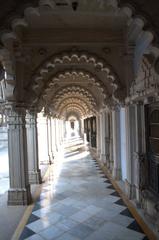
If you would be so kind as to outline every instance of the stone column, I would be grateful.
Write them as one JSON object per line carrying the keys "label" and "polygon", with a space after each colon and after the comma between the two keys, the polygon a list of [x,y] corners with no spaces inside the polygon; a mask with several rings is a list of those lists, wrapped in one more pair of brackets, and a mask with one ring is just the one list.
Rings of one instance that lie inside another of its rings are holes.
{"label": "stone column", "polygon": [[81,134],[80,136],[83,140],[84,136],[84,119],[80,119],[82,120],[79,119],[79,122],[81,123],[80,125],[81,129],[80,132]]}
{"label": "stone column", "polygon": [[106,131],[105,146],[106,161],[106,165],[108,169],[110,166],[110,122],[109,115],[108,111],[105,112],[106,116]]}
{"label": "stone column", "polygon": [[103,138],[102,134],[103,136],[102,132],[103,126],[102,117],[102,113],[99,114],[100,128],[100,134],[99,132],[100,136],[100,159],[101,161],[101,157],[103,152]]}
{"label": "stone column", "polygon": [[96,119],[97,129],[97,134],[96,132],[97,136],[97,156],[99,159],[101,152],[101,146],[100,131],[100,115],[96,115]]}
{"label": "stone column", "polygon": [[134,172],[133,174],[133,164],[135,148],[136,132],[136,128],[135,113],[135,109],[133,105],[131,105],[126,107],[126,160],[127,158],[126,167],[126,172],[127,178],[125,184],[126,182],[126,191],[127,195],[130,199],[134,197],[134,190],[133,179],[133,175],[137,173]]}
{"label": "stone column", "polygon": [[57,153],[59,149],[59,131],[58,127],[59,129],[58,124],[58,119],[55,119],[55,135],[56,149]]}
{"label": "stone column", "polygon": [[51,148],[50,133],[50,120],[48,116],[47,119],[47,142],[48,150],[49,164],[53,163],[52,162],[52,155]]}
{"label": "stone column", "polygon": [[145,159],[145,154],[142,153],[146,152],[145,150],[145,133],[144,114],[144,105],[140,102],[138,102],[135,106],[135,118],[136,122],[135,127],[136,127],[135,132],[135,147],[133,155],[133,173],[136,173],[134,174],[133,175],[134,191],[134,195],[136,199],[137,204],[141,204],[142,191],[144,188],[146,184],[147,178],[148,180],[147,172],[145,171],[147,167],[146,164]]}
{"label": "stone column", "polygon": [[109,171],[112,173],[114,161],[113,158],[113,134],[112,119],[112,112],[110,112],[110,156],[109,167]]}
{"label": "stone column", "polygon": [[41,177],[41,172],[39,168],[39,164],[38,149],[38,144],[37,125],[37,115],[36,113],[32,111],[33,112],[27,112],[26,119],[27,140],[27,148],[28,164],[29,182],[33,184],[39,184],[42,182]]}
{"label": "stone column", "polygon": [[55,158],[56,152],[56,146],[55,131],[55,121],[52,117],[51,120],[51,124],[52,138],[52,152],[53,160]]}
{"label": "stone column", "polygon": [[51,160],[52,162],[54,158],[53,147],[53,138],[52,125],[52,120],[51,119],[53,118],[49,117],[49,131],[50,137],[49,135],[50,145],[50,150]]}
{"label": "stone column", "polygon": [[100,158],[104,165],[105,163],[106,165],[106,151],[105,153],[106,147],[105,149],[106,145],[105,141],[106,139],[106,122],[105,111],[101,113],[101,154]]}
{"label": "stone column", "polygon": [[79,127],[79,132],[78,130],[79,137],[83,137],[82,126],[83,123],[81,122],[83,122],[82,119],[78,119]]}
{"label": "stone column", "polygon": [[38,125],[37,123],[38,129],[38,138],[39,150],[38,148],[39,152],[39,158],[40,162],[47,163],[48,163],[49,159],[48,158],[48,152],[47,135],[47,121],[46,116],[45,118],[43,112],[42,112],[38,114]]}
{"label": "stone column", "polygon": [[31,201],[30,184],[29,186],[28,172],[27,145],[26,128],[25,124],[26,124],[25,118],[26,114],[26,110],[24,108],[20,107],[18,108],[13,108],[8,111],[8,139],[9,161],[9,166],[10,184],[10,188],[8,191],[8,205],[28,205]]}
{"label": "stone column", "polygon": [[113,138],[113,158],[114,162],[113,167],[113,177],[118,180],[121,178],[121,160],[120,143],[120,110],[116,107],[112,112],[112,122]]}

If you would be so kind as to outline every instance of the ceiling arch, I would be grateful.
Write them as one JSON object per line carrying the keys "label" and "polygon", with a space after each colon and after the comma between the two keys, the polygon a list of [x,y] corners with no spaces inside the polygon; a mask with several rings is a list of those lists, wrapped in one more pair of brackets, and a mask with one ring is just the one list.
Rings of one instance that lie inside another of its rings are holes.
{"label": "ceiling arch", "polygon": [[71,102],[63,104],[60,105],[58,110],[57,112],[53,112],[53,117],[54,115],[57,116],[59,118],[64,118],[68,113],[73,111],[73,112],[77,113],[80,117],[81,118],[83,118],[93,114],[93,112],[91,112],[86,104],[84,102],[84,105],[80,105],[82,104],[78,102],[80,101],[76,102],[73,103]]}
{"label": "ceiling arch", "polygon": [[[52,78],[52,77],[53,73],[59,68],[74,68],[70,72],[72,75],[77,77],[77,71],[80,74],[87,72],[86,74],[89,75],[89,79],[97,85],[99,85],[102,91],[106,95],[111,95],[111,92],[113,88],[116,92],[118,88],[122,88],[118,77],[113,69],[104,59],[100,59],[99,57],[94,54],[87,52],[75,52],[70,51],[72,52],[63,52],[60,54],[52,56],[47,60],[37,69],[36,70],[32,77],[32,88],[33,92],[37,95],[44,86],[46,79],[51,78],[50,84],[49,86],[55,82],[58,81],[59,78],[61,73],[56,72],[58,76],[54,77]],[[100,80],[99,75],[103,76],[102,77],[102,80]],[[66,72],[70,70],[66,69]],[[108,94],[108,88],[110,92]],[[70,73],[67,73],[67,77],[68,75]]]}
{"label": "ceiling arch", "polygon": [[[86,11],[91,11],[92,15],[95,13],[101,13],[109,16],[112,14],[117,17],[119,16],[124,18],[127,22],[128,28],[128,37],[129,41],[137,42],[140,37],[141,39],[141,34],[145,32],[152,34],[148,42],[144,48],[148,46],[152,41],[156,37],[155,30],[152,25],[147,23],[151,22],[146,19],[145,15],[138,14],[133,4],[129,0],[128,3],[123,4],[121,3],[125,1],[111,0],[107,1],[101,0],[97,0],[89,2],[90,1],[80,0],[78,5],[79,5],[78,11],[76,11],[76,15]],[[61,10],[63,10],[62,13],[64,16],[64,13],[69,11],[70,14],[74,14],[73,10],[70,13],[70,8],[72,4],[69,0],[66,2],[67,6],[63,9],[58,7],[54,0],[41,0],[37,2],[37,7],[33,7],[29,6],[24,7],[24,17],[22,18],[15,15],[12,19],[10,24],[12,28],[12,32],[8,31],[1,31],[1,39],[3,43],[8,46],[13,42],[20,42],[21,32],[28,28],[33,27],[35,28],[36,24],[39,24],[39,20],[41,17],[42,21],[43,27],[49,26],[55,23],[50,21],[45,21],[46,14],[54,14],[55,12],[60,13]],[[55,24],[59,24],[57,20]],[[86,20],[83,24],[87,24]],[[143,36],[143,38],[147,38],[147,36]],[[146,28],[146,31],[143,29]],[[71,23],[74,24],[74,22]]]}
{"label": "ceiling arch", "polygon": [[66,96],[66,95],[69,90],[69,96],[71,93],[74,97],[75,90],[79,96],[79,92],[85,92],[85,97],[88,96],[86,97],[93,95],[95,99],[96,104],[93,105],[96,106],[100,107],[106,99],[109,96],[105,86],[101,80],[97,79],[98,78],[90,73],[91,72],[81,70],[77,71],[72,71],[68,70],[62,72],[58,72],[55,76],[54,75],[42,92],[41,97],[41,101],[43,101],[51,104],[51,103],[55,97],[55,102],[57,102],[57,96],[61,95]]}
{"label": "ceiling arch", "polygon": [[97,109],[97,103],[95,98],[87,89],[83,88],[80,86],[70,86],[66,87],[57,92],[53,97],[50,102],[47,103],[53,110],[57,114],[58,112],[61,113],[61,109],[64,109],[66,112],[68,108],[68,105],[74,106],[75,106],[76,103],[76,107],[82,109],[83,115],[94,113]]}
{"label": "ceiling arch", "polygon": [[[49,58],[49,60],[45,60],[44,64],[37,69],[33,76],[33,80],[34,84],[32,84],[32,88],[34,92],[34,96],[40,96],[45,102],[52,101],[53,97],[55,97],[56,92],[58,91],[63,87],[67,88],[67,86],[71,84],[75,86],[79,85],[82,87],[88,88],[92,87],[93,95],[97,95],[98,100],[99,102],[95,105],[99,105],[103,106],[103,104],[107,102],[105,98],[111,97],[111,95],[114,95],[119,86],[121,90],[121,87],[117,76],[113,71],[111,66],[107,64],[104,60],[99,58],[94,54],[83,52],[75,52],[67,52],[55,55]],[[65,70],[57,70],[62,66]],[[36,99],[39,101],[39,98]]]}
{"label": "ceiling arch", "polygon": [[68,121],[74,120],[75,121],[79,121],[80,119],[80,117],[78,113],[73,111],[71,111],[67,112],[67,114],[65,116],[65,120]]}
{"label": "ceiling arch", "polygon": [[[122,88],[120,81],[112,67],[103,59],[92,53],[73,50],[74,51],[63,52],[59,54],[51,56],[36,68],[28,85],[30,91],[27,91],[26,98],[28,98],[30,92],[32,95],[32,102],[37,105],[42,92],[44,92],[44,100],[47,101],[45,98],[47,92],[51,91],[52,87],[47,88],[47,81],[49,81],[51,75],[63,68],[75,67],[76,68],[83,68],[83,64],[87,70],[94,71],[99,75],[102,75],[103,82],[110,96],[116,99],[114,96],[118,96]],[[97,15],[119,17],[121,21],[125,22],[128,29],[127,37],[129,45],[135,45],[135,51],[136,67],[135,71],[138,71],[139,64],[143,57],[143,54],[153,52],[152,50],[155,37],[155,33],[150,29],[145,27],[147,26],[145,17],[137,15],[134,8],[130,5],[119,5],[118,0],[112,0],[108,1],[98,0],[87,1],[81,0],[76,13],[77,15],[87,11],[92,13],[92,17]],[[30,29],[35,29],[40,26],[54,28],[56,24],[61,27],[62,21],[59,23],[55,18],[56,12],[60,17],[66,13],[73,14],[71,6],[71,1],[67,0],[67,7],[63,8],[62,14],[59,7],[54,0],[46,0],[48,1],[39,0],[34,7],[30,6],[25,7],[24,16],[15,17],[11,22],[12,31],[5,31],[1,32],[1,40],[5,47],[5,48],[14,53],[15,49],[19,53],[23,47],[24,37]],[[8,91],[10,96],[14,95],[18,88],[16,88],[16,81],[8,81]],[[66,26],[72,28],[76,22],[67,22]],[[57,21],[48,21],[47,15],[51,19],[53,18]],[[91,27],[91,21],[86,22],[84,23]],[[158,54],[154,56],[156,60],[159,56]],[[80,24],[84,24],[81,21]]]}

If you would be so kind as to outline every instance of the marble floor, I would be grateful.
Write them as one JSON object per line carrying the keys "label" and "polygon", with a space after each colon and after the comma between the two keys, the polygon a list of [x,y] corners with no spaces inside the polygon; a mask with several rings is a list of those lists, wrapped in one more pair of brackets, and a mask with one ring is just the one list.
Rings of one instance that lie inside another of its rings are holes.
{"label": "marble floor", "polygon": [[49,240],[128,240],[147,240],[147,238],[138,224],[118,194],[113,187],[109,180],[103,174],[95,160],[93,160],[88,151],[84,147],[81,141],[74,139],[73,143],[67,142],[64,153],[61,152],[61,155],[53,165],[48,174],[48,180],[43,185],[42,191],[38,200],[35,204],[34,208],[26,224],[20,237],[20,240],[26,239],[33,240],[40,240],[44,239]]}

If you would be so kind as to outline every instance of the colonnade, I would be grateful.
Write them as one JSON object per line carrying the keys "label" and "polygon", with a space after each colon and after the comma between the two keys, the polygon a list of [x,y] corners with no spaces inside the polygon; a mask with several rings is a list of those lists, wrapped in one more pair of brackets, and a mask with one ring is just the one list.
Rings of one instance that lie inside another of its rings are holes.
{"label": "colonnade", "polygon": [[39,167],[39,155],[43,154],[42,155],[43,160],[49,164],[53,163],[55,157],[63,140],[64,131],[64,127],[63,120],[54,119],[50,116],[43,116],[43,113],[37,114],[36,109],[32,109],[28,111],[23,107],[18,107],[14,108],[10,108],[7,110],[8,120],[8,142],[9,164],[10,188],[8,192],[8,205],[28,205],[32,200],[31,195],[30,184],[40,184],[42,180],[41,179],[41,171]]}
{"label": "colonnade", "polygon": [[[85,137],[90,147],[96,150],[96,154],[102,165],[106,166],[108,170],[116,180],[122,180],[125,184],[125,190],[129,198],[135,198],[140,202],[142,184],[143,186],[145,181],[143,154],[145,154],[145,129],[144,105],[139,103],[128,105],[123,107],[119,106],[110,109],[108,108],[103,109],[95,116],[90,117],[80,121],[80,131],[83,137],[83,129],[85,134]],[[27,110],[23,107],[18,107],[14,108],[8,108],[7,112],[8,120],[8,130],[9,160],[10,186],[8,193],[8,205],[23,205],[31,203],[31,197],[30,184],[41,184],[41,171],[38,163],[43,161],[48,164],[52,164],[61,145],[65,134],[65,126],[63,120],[53,118],[49,115],[44,115],[43,112],[37,114],[36,109]]]}
{"label": "colonnade", "polygon": [[[95,132],[96,134],[96,155],[101,164],[106,167],[112,176],[115,180],[122,180],[125,186],[125,191],[129,198],[135,198],[139,203],[140,199],[141,189],[140,190],[142,180],[144,173],[141,173],[142,169],[143,154],[145,153],[145,129],[144,121],[145,123],[144,110],[144,105],[139,103],[123,106],[117,106],[110,109],[108,108],[103,109],[95,116],[96,128]],[[91,136],[93,132],[91,125],[91,120],[95,117],[84,119],[85,133],[88,141],[91,148],[93,147],[91,141]]]}

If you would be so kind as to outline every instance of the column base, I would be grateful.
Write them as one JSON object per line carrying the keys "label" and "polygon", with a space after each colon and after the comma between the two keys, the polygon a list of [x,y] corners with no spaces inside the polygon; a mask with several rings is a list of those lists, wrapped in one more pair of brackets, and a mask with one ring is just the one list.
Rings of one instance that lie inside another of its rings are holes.
{"label": "column base", "polygon": [[125,181],[125,190],[126,194],[129,199],[134,199],[135,197],[135,189],[133,184],[130,184],[126,179]]}
{"label": "column base", "polygon": [[110,169],[110,161],[107,157],[106,161],[106,165],[107,169]]}
{"label": "column base", "polygon": [[100,160],[104,165],[106,162],[106,155],[105,154],[101,154],[100,156]]}
{"label": "column base", "polygon": [[21,205],[29,205],[32,201],[30,190],[30,186],[29,184],[27,188],[19,189],[9,189],[8,192],[8,205],[12,206]]}
{"label": "column base", "polygon": [[113,174],[112,172],[113,178],[115,178],[116,180],[120,180],[121,178],[121,169],[115,168],[113,168]]}
{"label": "column base", "polygon": [[114,161],[110,160],[109,163],[109,168],[112,173],[113,169]]}
{"label": "column base", "polygon": [[53,153],[49,154],[49,163],[50,165],[53,164],[53,158],[52,154]]}
{"label": "column base", "polygon": [[41,184],[42,182],[41,174],[41,170],[40,169],[37,171],[29,171],[28,175],[29,173],[29,183],[32,184]]}
{"label": "column base", "polygon": [[97,157],[100,158],[101,152],[101,150],[97,148]]}

